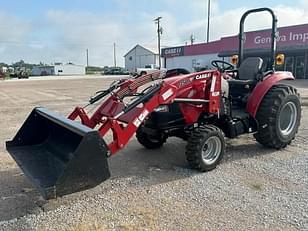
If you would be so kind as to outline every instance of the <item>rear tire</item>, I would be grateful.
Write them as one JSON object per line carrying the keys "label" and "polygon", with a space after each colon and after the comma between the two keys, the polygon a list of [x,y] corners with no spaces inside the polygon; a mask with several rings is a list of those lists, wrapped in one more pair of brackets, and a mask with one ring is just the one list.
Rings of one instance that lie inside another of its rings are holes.
{"label": "rear tire", "polygon": [[285,85],[277,85],[272,87],[263,99],[257,113],[256,118],[258,122],[258,132],[254,136],[258,142],[266,147],[279,149],[284,148],[291,143],[295,136],[298,131],[298,128],[300,124],[301,114],[301,110],[300,97],[295,88]]}
{"label": "rear tire", "polygon": [[166,141],[167,140],[166,136],[162,135],[153,137],[149,136],[149,134],[145,133],[142,128],[144,127],[140,127],[137,131],[136,133],[136,137],[139,143],[145,147],[145,148],[150,149],[156,149],[161,148]]}
{"label": "rear tire", "polygon": [[211,125],[202,126],[195,128],[191,135],[188,139],[188,142],[186,148],[186,158],[190,166],[193,168],[203,172],[208,171],[215,169],[223,157],[225,150],[225,144],[223,132],[218,128]]}

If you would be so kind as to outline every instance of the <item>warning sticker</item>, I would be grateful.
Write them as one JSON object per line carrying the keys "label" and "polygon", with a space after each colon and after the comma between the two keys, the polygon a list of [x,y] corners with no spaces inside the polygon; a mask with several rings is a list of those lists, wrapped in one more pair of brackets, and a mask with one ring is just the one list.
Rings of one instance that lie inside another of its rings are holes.
{"label": "warning sticker", "polygon": [[138,117],[139,118],[136,118],[133,122],[133,124],[137,127],[139,127],[144,119],[148,116],[149,112],[146,108]]}
{"label": "warning sticker", "polygon": [[215,97],[220,95],[220,92],[212,92],[212,96]]}
{"label": "warning sticker", "polygon": [[133,124],[137,127],[139,127],[141,125],[142,121],[140,121],[137,117],[133,122]]}
{"label": "warning sticker", "polygon": [[174,92],[173,93],[173,89],[171,89],[167,90],[163,95],[162,94],[163,100],[167,100],[170,96],[172,96]]}
{"label": "warning sticker", "polygon": [[146,108],[140,115],[139,117],[138,117],[140,121],[142,121],[146,118],[149,113],[149,112]]}

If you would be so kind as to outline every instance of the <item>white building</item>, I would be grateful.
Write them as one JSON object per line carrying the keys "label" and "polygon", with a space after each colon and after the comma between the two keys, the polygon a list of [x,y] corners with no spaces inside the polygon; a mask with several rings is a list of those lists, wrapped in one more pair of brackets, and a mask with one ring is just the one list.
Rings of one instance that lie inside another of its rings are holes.
{"label": "white building", "polygon": [[54,66],[46,65],[42,65],[44,66],[34,66],[32,69],[32,74],[30,75],[35,76],[44,76],[55,75],[54,68]]}
{"label": "white building", "polygon": [[54,71],[55,75],[85,75],[86,73],[86,71],[85,66],[79,65],[77,65],[69,63],[70,64],[63,64],[55,65],[54,67]]}
{"label": "white building", "polygon": [[159,64],[159,55],[156,49],[146,48],[142,46],[137,44],[134,48],[131,49],[128,53],[124,55],[125,61],[125,69],[126,69],[132,72],[137,70],[135,69],[139,68],[143,68],[147,65],[154,64],[158,66]]}
{"label": "white building", "polygon": [[8,71],[8,67],[2,66],[4,67],[1,67],[0,71],[4,73],[6,73]]}
{"label": "white building", "polygon": [[85,75],[86,73],[85,66],[77,65],[69,63],[70,64],[63,64],[59,63],[59,64],[47,66],[35,66],[32,70],[32,75],[35,76],[57,75],[62,75],[60,76],[67,75]]}

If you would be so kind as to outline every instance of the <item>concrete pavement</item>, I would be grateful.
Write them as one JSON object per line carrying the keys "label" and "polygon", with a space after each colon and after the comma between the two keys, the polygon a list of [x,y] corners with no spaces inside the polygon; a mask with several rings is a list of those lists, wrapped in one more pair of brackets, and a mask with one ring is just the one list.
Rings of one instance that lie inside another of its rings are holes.
{"label": "concrete pavement", "polygon": [[[113,79],[123,78],[129,76],[117,76],[113,75],[109,76],[95,75],[83,75],[77,76],[79,75],[75,76],[49,76],[35,77],[31,77],[28,79],[17,79],[4,80],[10,82],[18,81],[17,82],[23,81],[27,81],[48,80],[75,80],[82,79],[86,80],[97,79],[107,80],[109,81]],[[297,88],[301,96],[303,106],[308,106],[308,79],[299,79],[289,81],[291,80],[282,81],[282,83],[289,84]]]}
{"label": "concrete pavement", "polygon": [[284,81],[282,81],[282,83],[289,84],[297,88],[299,93],[300,93],[302,101],[302,106],[308,106],[308,79],[298,79],[293,81],[294,80],[288,81],[290,80]]}

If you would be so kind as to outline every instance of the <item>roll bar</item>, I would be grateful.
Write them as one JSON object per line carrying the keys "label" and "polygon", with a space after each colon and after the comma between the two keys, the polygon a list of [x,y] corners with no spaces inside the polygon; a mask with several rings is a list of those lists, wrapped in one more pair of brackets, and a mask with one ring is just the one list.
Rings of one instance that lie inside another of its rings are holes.
{"label": "roll bar", "polygon": [[244,56],[244,42],[245,38],[244,33],[244,24],[247,17],[249,15],[253,13],[256,13],[265,11],[270,13],[272,17],[272,24],[271,43],[271,69],[274,70],[275,68],[276,45],[277,43],[277,18],[275,14],[272,9],[268,8],[256,8],[258,9],[253,9],[246,12],[245,12],[241,18],[240,22],[239,41],[239,54],[238,67],[240,66],[243,60]]}

